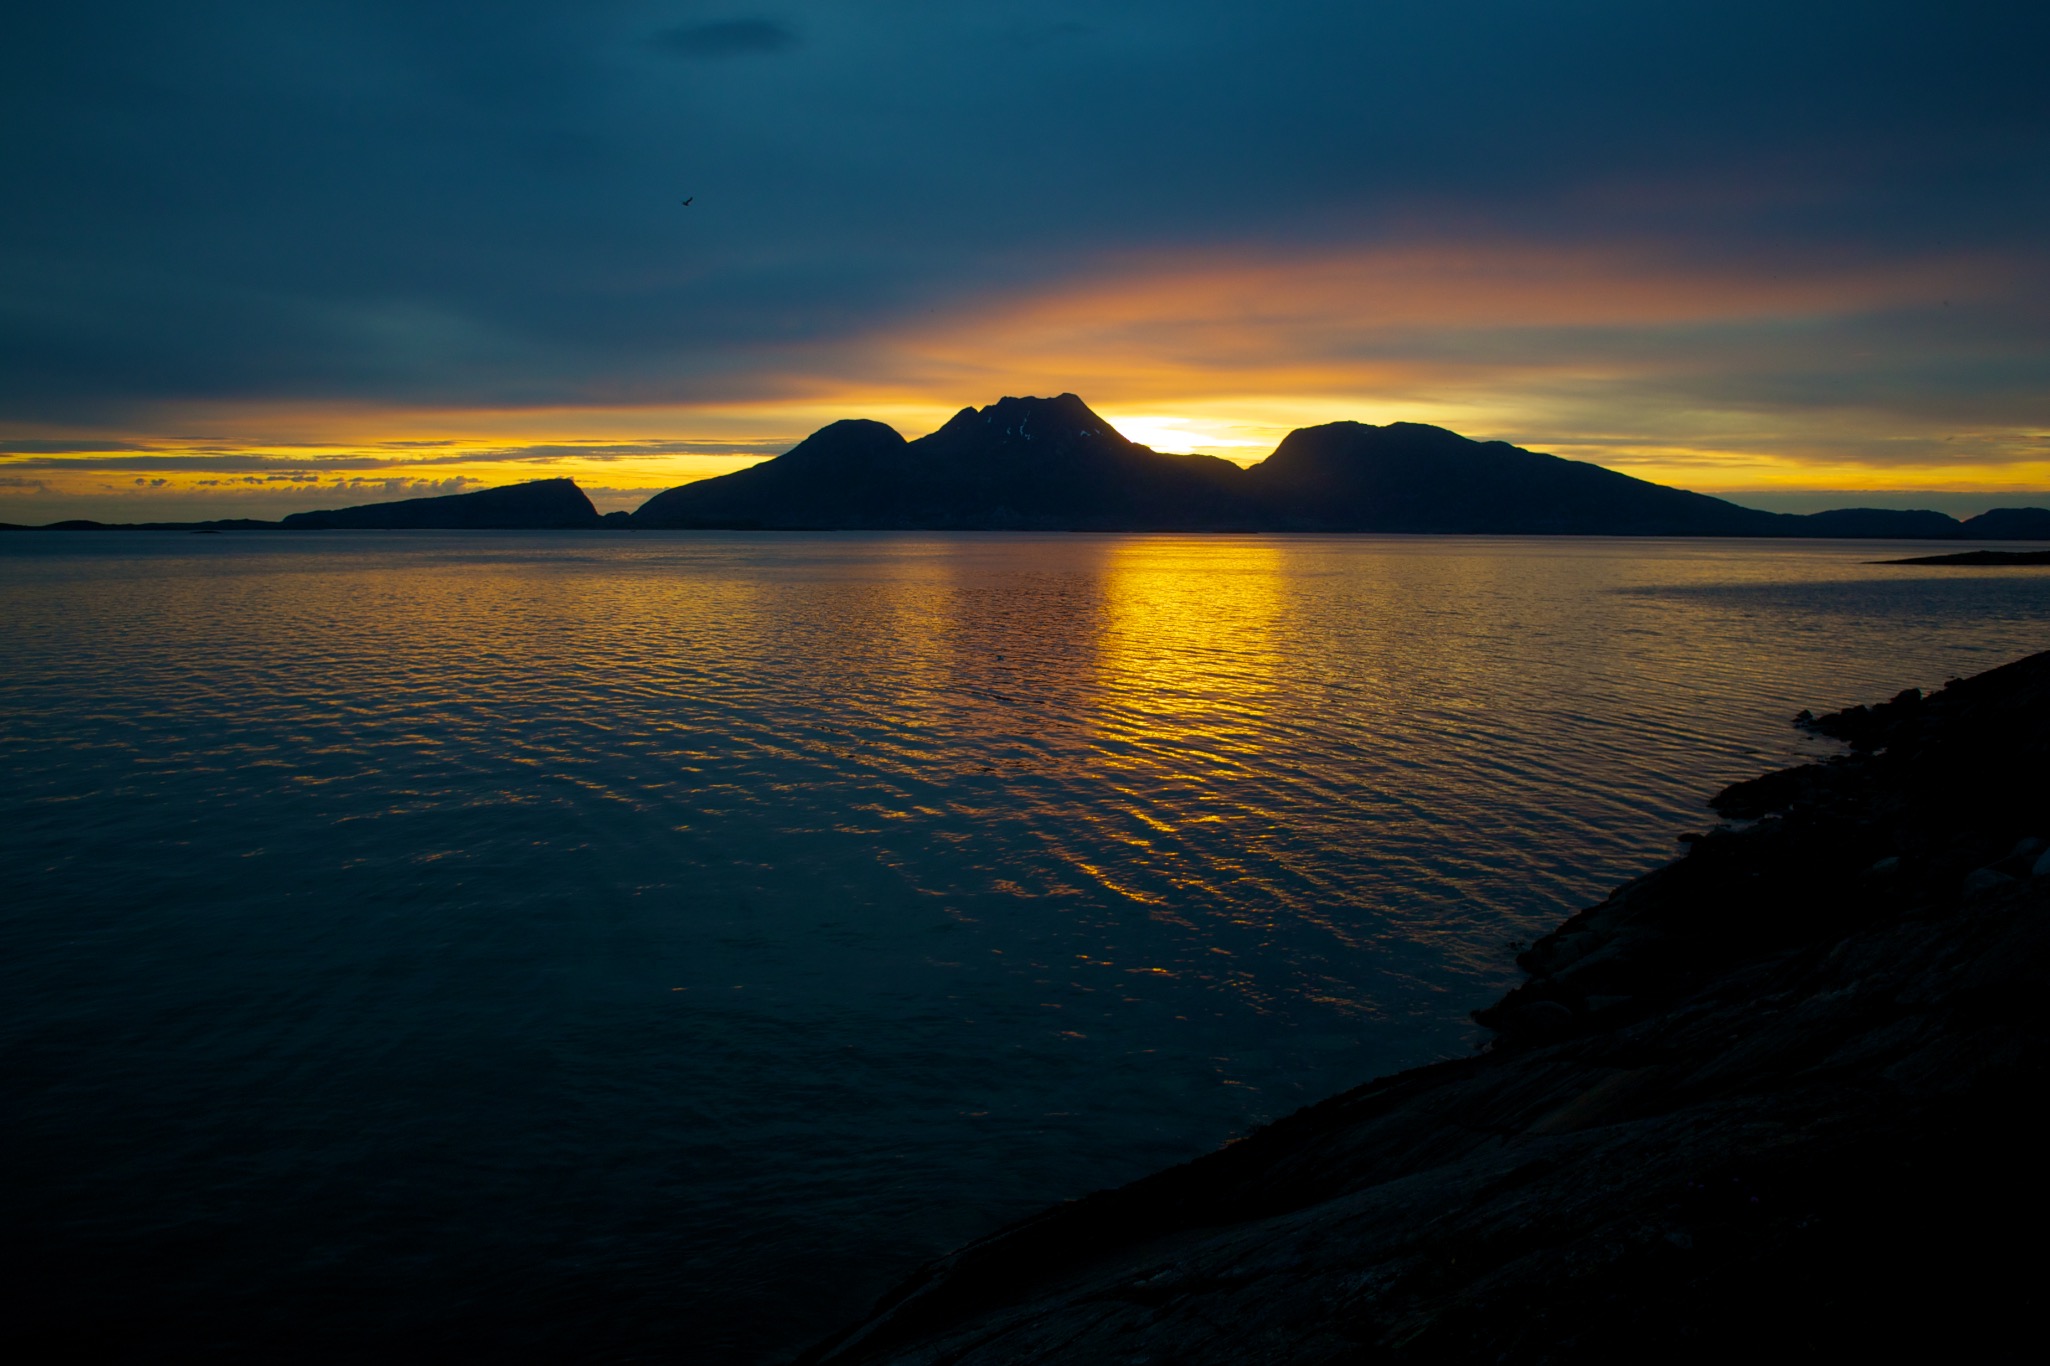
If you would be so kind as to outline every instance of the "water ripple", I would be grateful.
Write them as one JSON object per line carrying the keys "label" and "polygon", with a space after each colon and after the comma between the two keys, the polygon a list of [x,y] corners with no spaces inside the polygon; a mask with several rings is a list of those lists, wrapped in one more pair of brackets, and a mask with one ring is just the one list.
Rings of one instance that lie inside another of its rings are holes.
{"label": "water ripple", "polygon": [[1668,853],[1713,787],[1802,752],[1785,714],[1936,683],[2047,645],[2044,579],[1881,568],[1874,545],[1306,538],[370,535],[8,537],[0,547],[9,654],[0,682],[0,843],[7,875],[4,1045],[10,1108],[8,1225],[60,1306],[97,1285],[158,1340],[234,1357],[358,1357],[394,1339],[578,1360],[756,1360],[847,1314],[908,1263],[1046,1201],[1167,1163],[1364,1077],[1470,1047],[1465,1012],[1510,980],[1508,944]]}

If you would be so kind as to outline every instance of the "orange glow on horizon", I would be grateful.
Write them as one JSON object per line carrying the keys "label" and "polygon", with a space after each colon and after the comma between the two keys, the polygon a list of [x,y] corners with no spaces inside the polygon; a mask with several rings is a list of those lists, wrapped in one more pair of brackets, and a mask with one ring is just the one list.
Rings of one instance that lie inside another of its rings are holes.
{"label": "orange glow on horizon", "polygon": [[963,301],[952,310],[881,328],[831,364],[797,354],[755,394],[720,401],[509,408],[401,408],[370,403],[252,402],[162,407],[141,431],[18,429],[4,435],[42,448],[0,456],[0,515],[69,498],[164,504],[166,518],[211,499],[294,508],[567,475],[609,508],[632,506],[657,490],[747,467],[840,417],[872,417],[916,438],[960,409],[1011,394],[1077,392],[1125,435],[1160,450],[1199,452],[1253,464],[1295,428],[1340,420],[1429,422],[1705,492],[1885,489],[1995,494],[2050,489],[2050,432],[2032,424],[1952,421],[1886,409],[1883,398],[1749,408],[1741,397],[1675,400],[1710,364],[1688,340],[1732,334],[1766,350],[1818,321],[1988,295],[2001,286],[1996,262],[1948,259],[1885,272],[1852,264],[1788,273],[1662,260],[1654,252],[1471,242],[1262,256],[1202,254],[1111,261],[1052,285]]}

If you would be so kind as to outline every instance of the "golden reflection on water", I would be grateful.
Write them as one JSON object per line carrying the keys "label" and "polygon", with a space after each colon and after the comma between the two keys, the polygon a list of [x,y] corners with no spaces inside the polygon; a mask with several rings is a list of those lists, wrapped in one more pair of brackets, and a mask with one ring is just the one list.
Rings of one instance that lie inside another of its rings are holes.
{"label": "golden reflection on water", "polygon": [[[18,1016],[67,1023],[6,1039],[59,1088],[35,1114],[71,1197],[104,1188],[108,1228],[146,1243],[166,1191],[275,1212],[291,1236],[252,1248],[234,1278],[268,1303],[273,1255],[308,1226],[344,1229],[358,1273],[414,1266],[359,1174],[418,1171],[401,1193],[445,1228],[520,1249],[573,1248],[608,1283],[650,1266],[649,1296],[670,1303],[680,1264],[705,1269],[694,1315],[741,1283],[786,1306],[790,1287],[845,1277],[914,1206],[1000,1222],[1074,1190],[1153,1168],[1362,1079],[1469,1046],[1468,1010],[1507,983],[1507,945],[1669,853],[1712,789],[1793,755],[1789,714],[1932,685],[2047,645],[2045,579],[1876,567],[1880,546],[1369,537],[537,535],[107,536],[0,541],[0,611],[11,651],[0,675],[0,829]],[[776,1261],[826,1205],[846,1212],[847,1243],[830,1267]],[[618,1215],[536,1188],[537,1169],[568,1161]],[[175,1131],[248,1145],[206,1169]],[[422,1280],[435,1314],[447,1281]]]}
{"label": "golden reflection on water", "polygon": [[1284,670],[1281,622],[1292,601],[1284,586],[1285,554],[1273,542],[1229,539],[1191,540],[1151,538],[1112,545],[1103,565],[1105,618],[1097,676],[1102,700],[1097,721],[1106,747],[1128,746],[1179,758],[1206,776],[1232,771],[1253,733],[1248,724],[1263,722]]}
{"label": "golden reflection on water", "polygon": [[[137,765],[193,773],[276,772],[287,789],[332,795],[334,829],[402,824],[456,806],[476,839],[510,815],[550,823],[527,844],[560,836],[639,868],[639,886],[670,886],[700,857],[731,866],[699,883],[771,886],[805,868],[855,904],[890,905],[906,896],[963,926],[1016,916],[1070,915],[1093,951],[1045,969],[1225,983],[1247,1000],[1370,1012],[1385,998],[1355,970],[1394,942],[1491,974],[1505,919],[1548,912],[1647,840],[1650,814],[1699,797],[1704,747],[1735,777],[1760,747],[1726,737],[1874,676],[1899,685],[1899,642],[1859,638],[1860,621],[1816,615],[1801,604],[1804,576],[1872,597],[1871,622],[1890,611],[1869,551],[1677,543],[1284,537],[915,536],[577,537],[520,543],[483,538],[242,541],[157,555],[162,571],[94,607],[102,640],[163,652],[170,678],[150,691],[152,739]],[[412,861],[451,867],[462,833],[440,836]],[[1128,933],[1134,915],[1162,933]]]}
{"label": "golden reflection on water", "polygon": [[[1270,540],[1147,537],[1110,545],[1103,564],[1104,623],[1095,671],[1091,728],[1107,798],[1096,820],[1102,848],[1117,856],[1079,866],[1106,888],[1149,907],[1155,917],[1187,926],[1175,908],[1195,893],[1211,899],[1254,875],[1248,864],[1227,851],[1194,860],[1182,841],[1187,826],[1230,822],[1236,843],[1258,846],[1278,820],[1256,785],[1236,782],[1258,751],[1285,665],[1281,619],[1291,603],[1283,584],[1285,552]],[[1150,872],[1153,890],[1131,884],[1130,869]]]}

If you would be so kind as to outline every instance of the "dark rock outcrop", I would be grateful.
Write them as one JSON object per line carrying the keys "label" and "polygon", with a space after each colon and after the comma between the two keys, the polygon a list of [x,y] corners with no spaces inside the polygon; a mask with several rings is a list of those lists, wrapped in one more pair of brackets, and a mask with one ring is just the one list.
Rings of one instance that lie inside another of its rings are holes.
{"label": "dark rock outcrop", "polygon": [[1006,398],[983,409],[964,409],[938,431],[909,443],[885,424],[864,420],[836,421],[786,454],[744,471],[671,489],[645,503],[632,517],[636,527],[1132,530],[1232,529],[1253,523],[1240,495],[1244,472],[1227,461],[1204,456],[1162,454],[1127,440],[1072,393],[1053,398]]}
{"label": "dark rock outcrop", "polygon": [[1854,745],[1850,754],[1732,786],[1714,804],[1747,824],[1692,838],[1690,852],[1574,917],[1520,956],[1530,980],[1476,1016],[1496,1033],[1486,1053],[1386,1078],[1312,1107],[1193,1163],[1050,1210],[930,1265],[888,1297],[869,1318],[804,1356],[806,1363],[1247,1363],[1720,1360],[1736,1354],[2006,1357],[2033,1332],[2037,1230],[2050,1209],[2037,1111],[2050,1051],[2050,653],[1947,686],[1803,722]]}
{"label": "dark rock outcrop", "polygon": [[602,522],[588,497],[570,478],[558,478],[528,482],[463,494],[363,505],[341,509],[290,514],[279,523],[285,528],[303,530],[342,529],[562,529],[597,527]]}

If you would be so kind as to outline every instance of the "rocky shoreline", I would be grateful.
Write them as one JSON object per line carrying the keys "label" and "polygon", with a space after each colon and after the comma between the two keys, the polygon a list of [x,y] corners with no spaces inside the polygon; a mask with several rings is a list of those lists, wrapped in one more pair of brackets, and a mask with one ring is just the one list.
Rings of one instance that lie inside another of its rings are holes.
{"label": "rocky shoreline", "polygon": [[1689,853],[1574,916],[1519,957],[1530,979],[1475,1017],[1495,1034],[1485,1052],[1381,1079],[1311,1107],[1193,1162],[1047,1211],[934,1262],[886,1297],[869,1317],[802,1355],[802,1364],[1265,1363],[1606,1360],[1614,1357],[1932,1351],[2003,1360],[2031,1339],[2046,1180],[2038,1116],[2050,1041],[2050,652],[1948,686],[1798,722],[1848,744],[1847,755],[1737,783],[1712,799],[1725,823],[1691,840]]}

